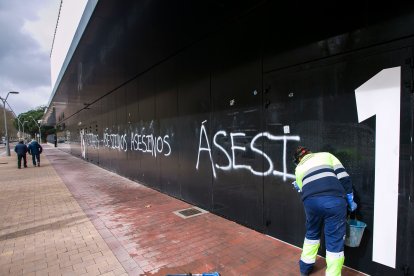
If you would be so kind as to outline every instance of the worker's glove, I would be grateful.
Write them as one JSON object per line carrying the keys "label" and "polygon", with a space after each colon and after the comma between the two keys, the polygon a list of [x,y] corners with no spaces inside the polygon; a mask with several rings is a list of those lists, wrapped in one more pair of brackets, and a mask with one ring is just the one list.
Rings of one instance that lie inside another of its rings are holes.
{"label": "worker's glove", "polygon": [[299,192],[300,194],[301,191],[299,187],[296,182],[297,181],[293,181],[292,184],[294,189],[298,191],[296,192]]}
{"label": "worker's glove", "polygon": [[353,201],[354,195],[353,197],[353,193],[350,193],[346,195],[346,197],[348,205],[348,210],[351,212],[355,211],[357,208],[357,204]]}

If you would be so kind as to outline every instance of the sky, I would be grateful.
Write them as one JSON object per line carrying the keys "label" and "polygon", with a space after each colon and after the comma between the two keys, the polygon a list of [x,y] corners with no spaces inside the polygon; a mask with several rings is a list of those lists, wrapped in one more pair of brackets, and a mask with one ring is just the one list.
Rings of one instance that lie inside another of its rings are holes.
{"label": "sky", "polygon": [[10,94],[7,101],[17,115],[43,105],[47,105],[52,92],[50,68],[50,56],[51,48],[60,6],[60,0],[0,0],[0,96],[4,98],[9,91],[18,91],[20,94]]}

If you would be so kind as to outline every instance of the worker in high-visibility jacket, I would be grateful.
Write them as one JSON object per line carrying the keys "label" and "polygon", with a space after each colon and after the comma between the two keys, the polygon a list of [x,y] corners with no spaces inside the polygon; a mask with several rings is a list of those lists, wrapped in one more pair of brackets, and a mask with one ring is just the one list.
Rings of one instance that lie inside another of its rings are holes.
{"label": "worker in high-visibility jacket", "polygon": [[326,275],[331,276],[341,275],[341,272],[344,261],[344,242],[346,231],[347,206],[352,213],[357,208],[357,204],[353,201],[353,192],[352,183],[350,177],[341,163],[335,156],[327,152],[312,153],[308,148],[301,146],[296,149],[294,156],[294,161],[297,166],[295,172],[296,180],[292,183],[297,190],[301,193],[306,215],[306,232],[303,249],[299,263],[301,275],[309,275],[315,262],[320,242],[320,238],[322,226],[324,224],[327,269],[326,267]]}

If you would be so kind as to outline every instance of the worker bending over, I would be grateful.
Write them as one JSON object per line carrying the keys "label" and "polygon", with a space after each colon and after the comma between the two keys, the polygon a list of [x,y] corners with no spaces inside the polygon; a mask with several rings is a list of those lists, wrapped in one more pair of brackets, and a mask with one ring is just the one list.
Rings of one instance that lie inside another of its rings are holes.
{"label": "worker bending over", "polygon": [[350,177],[341,163],[335,156],[327,152],[312,153],[308,148],[301,146],[296,149],[294,156],[294,161],[297,166],[295,171],[296,181],[293,182],[294,187],[301,193],[306,215],[306,232],[303,249],[299,263],[301,275],[308,275],[312,271],[320,244],[320,238],[322,225],[324,224],[327,269],[325,275],[332,276],[340,275],[344,261],[344,242],[346,230],[347,204],[349,209],[352,213],[357,208],[357,204],[353,200],[353,192],[352,183]]}

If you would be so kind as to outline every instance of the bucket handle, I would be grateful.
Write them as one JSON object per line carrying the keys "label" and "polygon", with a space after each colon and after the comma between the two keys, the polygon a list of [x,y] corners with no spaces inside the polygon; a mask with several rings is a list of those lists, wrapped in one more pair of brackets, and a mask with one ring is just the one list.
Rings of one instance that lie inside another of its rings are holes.
{"label": "bucket handle", "polygon": [[347,220],[352,219],[351,217],[352,213],[354,216],[354,220],[357,220],[357,214],[356,210],[352,212],[349,212],[347,215]]}

